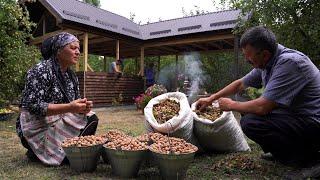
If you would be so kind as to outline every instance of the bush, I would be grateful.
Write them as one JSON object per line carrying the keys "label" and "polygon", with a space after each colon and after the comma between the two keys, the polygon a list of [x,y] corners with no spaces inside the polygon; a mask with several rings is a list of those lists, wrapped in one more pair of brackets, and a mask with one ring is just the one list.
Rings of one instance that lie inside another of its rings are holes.
{"label": "bush", "polygon": [[0,0],[0,65],[1,69],[0,74],[0,107],[5,106],[9,103],[16,99],[21,94],[24,84],[25,76],[26,72],[37,59],[39,59],[39,50],[26,44],[26,40],[31,37],[32,28],[34,25],[29,20],[29,16],[27,11],[18,5],[15,0]]}
{"label": "bush", "polygon": [[162,94],[167,93],[167,92],[166,88],[162,85],[160,85],[154,84],[154,85],[149,87],[144,93],[139,95],[140,96],[134,97],[134,100],[137,107],[137,109],[144,109],[144,108],[148,103],[151,99],[157,96]]}

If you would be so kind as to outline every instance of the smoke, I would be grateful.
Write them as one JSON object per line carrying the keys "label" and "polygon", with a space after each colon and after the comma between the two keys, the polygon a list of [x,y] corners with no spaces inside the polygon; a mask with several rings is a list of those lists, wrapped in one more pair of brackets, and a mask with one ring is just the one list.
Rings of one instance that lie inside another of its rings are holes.
{"label": "smoke", "polygon": [[183,59],[185,64],[185,73],[189,80],[190,84],[190,88],[189,92],[187,92],[189,102],[191,102],[195,101],[200,91],[200,88],[204,83],[207,78],[205,74],[203,73],[202,68],[202,63],[200,60],[200,54],[195,52],[187,54],[185,54]]}
{"label": "smoke", "polygon": [[158,75],[157,84],[161,84],[165,86],[166,87],[168,91],[176,91],[175,87],[176,81],[176,67],[178,71],[178,74],[184,74],[188,81],[189,79],[190,86],[189,91],[185,92],[188,97],[189,101],[189,102],[193,102],[199,93],[207,77],[202,70],[202,63],[200,60],[200,54],[195,52],[191,52],[193,53],[184,54],[183,56],[183,60],[178,61],[178,67],[177,68],[175,62],[161,69]]}
{"label": "smoke", "polygon": [[169,65],[161,69],[158,75],[158,78],[156,82],[157,84],[161,84],[165,86],[168,91],[172,91],[174,90],[175,72],[175,64],[169,64]]}

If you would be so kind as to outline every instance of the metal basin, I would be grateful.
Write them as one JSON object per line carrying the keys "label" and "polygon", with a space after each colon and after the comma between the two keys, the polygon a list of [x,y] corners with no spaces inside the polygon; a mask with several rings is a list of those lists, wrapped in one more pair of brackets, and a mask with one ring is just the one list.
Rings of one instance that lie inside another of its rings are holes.
{"label": "metal basin", "polygon": [[155,158],[150,151],[148,151],[146,157],[145,157],[143,162],[142,163],[141,167],[143,168],[147,168],[156,167],[157,165],[155,159]]}
{"label": "metal basin", "polygon": [[195,153],[183,154],[175,155],[177,154],[162,154],[155,152],[151,149],[150,149],[152,153],[155,158],[159,168],[162,179],[183,179],[185,178],[188,167],[193,160],[194,158]]}
{"label": "metal basin", "polygon": [[104,163],[109,164],[109,162],[106,151],[102,148],[101,152],[101,156],[103,160]]}
{"label": "metal basin", "polygon": [[79,172],[91,172],[95,170],[97,166],[98,160],[99,160],[102,147],[102,145],[94,145],[96,146],[80,147],[63,147],[63,148],[70,163],[71,168]]}
{"label": "metal basin", "polygon": [[128,151],[111,149],[107,147],[104,146],[104,149],[107,155],[108,160],[111,165],[113,174],[125,178],[136,177],[138,173],[141,164],[145,159],[148,153],[148,150],[134,151]]}

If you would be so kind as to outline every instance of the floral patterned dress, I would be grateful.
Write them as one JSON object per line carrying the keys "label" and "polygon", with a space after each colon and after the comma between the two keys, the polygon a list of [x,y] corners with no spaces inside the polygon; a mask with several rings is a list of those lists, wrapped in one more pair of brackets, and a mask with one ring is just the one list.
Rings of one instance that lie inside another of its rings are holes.
{"label": "floral patterned dress", "polygon": [[62,141],[66,138],[78,136],[87,123],[83,115],[81,115],[74,113],[68,113],[50,116],[47,116],[48,103],[57,104],[67,103],[76,99],[80,98],[78,83],[78,81],[74,73],[70,69],[58,77],[54,70],[55,65],[60,73],[60,66],[52,59],[47,60],[43,60],[27,72],[27,79],[21,103],[21,112],[20,117],[17,123],[17,132],[20,137],[24,137],[33,151],[42,162],[49,165],[60,165],[65,156],[64,152],[60,145]]}

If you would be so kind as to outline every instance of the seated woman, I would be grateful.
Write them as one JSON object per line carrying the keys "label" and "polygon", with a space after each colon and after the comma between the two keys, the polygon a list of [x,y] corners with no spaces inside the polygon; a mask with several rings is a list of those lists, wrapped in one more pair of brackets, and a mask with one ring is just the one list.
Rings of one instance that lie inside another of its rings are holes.
{"label": "seated woman", "polygon": [[98,118],[91,110],[93,103],[85,98],[81,99],[79,91],[79,82],[74,72],[69,67],[77,63],[79,59],[80,51],[79,41],[74,35],[64,32],[44,41],[41,51],[44,59],[28,71],[26,83],[20,107],[20,115],[17,121],[17,132],[21,140],[23,146],[28,149],[27,156],[32,160],[38,160],[47,165],[60,165],[65,158],[65,154],[60,145],[64,139],[81,135],[94,135],[98,124]]}

